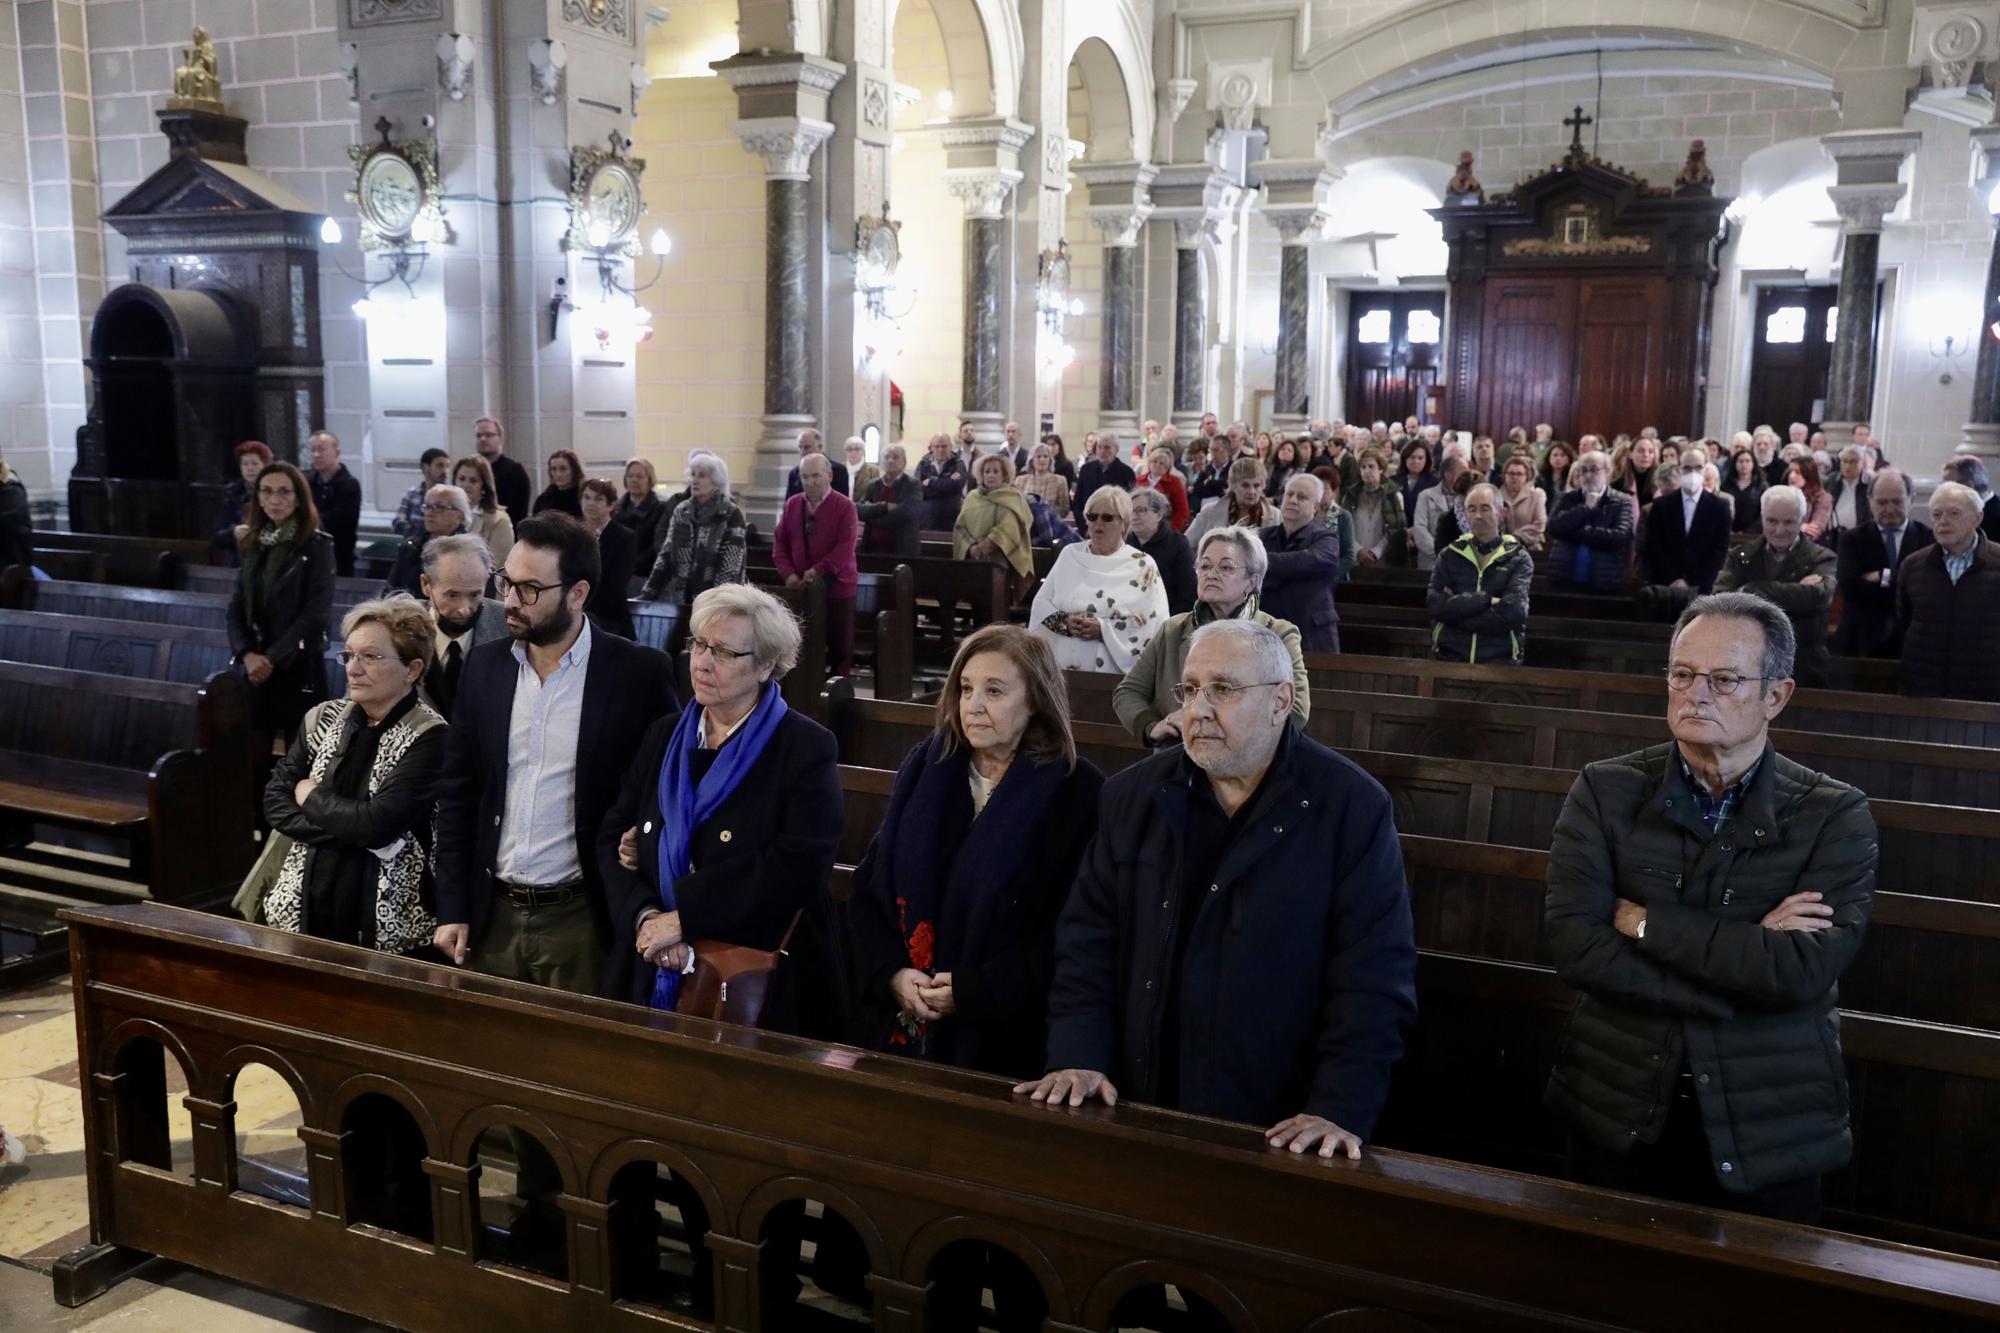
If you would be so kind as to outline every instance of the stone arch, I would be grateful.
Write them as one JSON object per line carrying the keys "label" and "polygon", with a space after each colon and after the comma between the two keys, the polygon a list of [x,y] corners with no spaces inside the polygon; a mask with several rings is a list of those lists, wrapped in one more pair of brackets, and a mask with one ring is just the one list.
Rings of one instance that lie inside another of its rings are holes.
{"label": "stone arch", "polygon": [[735,1233],[740,1238],[753,1239],[759,1234],[766,1218],[774,1207],[782,1203],[801,1200],[815,1201],[838,1212],[855,1229],[868,1253],[871,1272],[886,1274],[896,1271],[879,1227],[855,1199],[839,1188],[801,1176],[771,1178],[758,1186],[745,1200],[737,1218]]}
{"label": "stone arch", "polygon": [[948,1245],[967,1240],[983,1242],[1001,1248],[1023,1263],[1038,1280],[1048,1304],[1049,1319],[1065,1323],[1070,1317],[1069,1299],[1059,1273],[1040,1246],[1017,1231],[963,1214],[934,1220],[919,1231],[907,1247],[903,1272],[904,1280],[914,1286],[924,1286],[931,1261]]}
{"label": "stone arch", "polygon": [[1185,1272],[1169,1261],[1154,1259],[1132,1261],[1105,1273],[1094,1286],[1084,1304],[1080,1324],[1091,1329],[1105,1329],[1117,1305],[1129,1293],[1152,1284],[1171,1284],[1184,1291],[1196,1294],[1213,1306],[1223,1317],[1232,1333],[1257,1333],[1259,1326],[1248,1308],[1223,1284],[1207,1274]]}
{"label": "stone arch", "polygon": [[481,1135],[496,1127],[516,1129],[537,1139],[557,1167],[563,1193],[580,1197],[582,1193],[582,1182],[575,1160],[561,1136],[540,1117],[524,1108],[495,1103],[482,1106],[466,1114],[453,1129],[448,1160],[455,1164],[468,1165],[472,1163]]}
{"label": "stone arch", "polygon": [[1092,161],[1147,160],[1154,132],[1154,87],[1148,40],[1131,5],[1119,0],[1098,0],[1089,4],[1073,4],[1065,7],[1062,68],[1077,65],[1090,100],[1093,128],[1086,155]]}
{"label": "stone arch", "polygon": [[[931,9],[943,37],[953,99],[953,118],[1017,117],[1025,68],[1025,41],[1017,6],[1007,0],[931,0]],[[891,32],[899,5],[898,0],[889,0],[887,22]],[[981,60],[967,58],[971,52],[981,53]]]}

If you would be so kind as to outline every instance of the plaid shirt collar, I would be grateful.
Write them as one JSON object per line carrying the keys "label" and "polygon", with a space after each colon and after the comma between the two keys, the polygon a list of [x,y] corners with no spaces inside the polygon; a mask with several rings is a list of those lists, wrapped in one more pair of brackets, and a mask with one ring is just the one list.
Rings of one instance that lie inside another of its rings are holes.
{"label": "plaid shirt collar", "polygon": [[1686,761],[1676,745],[1675,755],[1704,821],[1711,832],[1716,831],[1732,815],[1743,799],[1761,766],[1762,756],[1719,796],[1711,796]]}

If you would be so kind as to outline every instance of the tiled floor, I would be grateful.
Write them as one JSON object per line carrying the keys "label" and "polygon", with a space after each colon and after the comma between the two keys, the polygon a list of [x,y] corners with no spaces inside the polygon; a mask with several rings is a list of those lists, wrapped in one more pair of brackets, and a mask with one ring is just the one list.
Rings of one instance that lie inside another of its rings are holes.
{"label": "tiled floor", "polygon": [[[0,1330],[129,1330],[133,1333],[232,1333],[293,1328],[350,1332],[372,1327],[349,1317],[290,1301],[164,1262],[151,1265],[91,1303],[71,1312],[54,1304],[47,1271],[57,1257],[88,1241],[81,1106],[70,984],[66,980],[0,997],[0,1123],[25,1143],[27,1161],[0,1169]],[[239,1079],[235,1091],[243,1154],[266,1158],[296,1173],[303,1169],[303,1147],[295,1135],[300,1113],[289,1088],[270,1071],[250,1065]],[[190,1170],[191,1123],[176,1094],[184,1091],[175,1062],[167,1061],[174,1168]]]}

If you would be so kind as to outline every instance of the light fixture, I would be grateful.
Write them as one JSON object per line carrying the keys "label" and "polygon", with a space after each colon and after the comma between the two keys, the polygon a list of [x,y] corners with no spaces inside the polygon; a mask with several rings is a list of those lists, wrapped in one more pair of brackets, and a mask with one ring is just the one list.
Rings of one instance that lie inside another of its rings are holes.
{"label": "light fixture", "polygon": [[351,306],[352,312],[356,317],[365,321],[371,317],[374,309],[372,301],[368,297],[363,297],[354,301]]}
{"label": "light fixture", "polygon": [[420,246],[426,246],[439,238],[439,229],[436,218],[428,212],[420,212],[411,224],[410,239]]}
{"label": "light fixture", "polygon": [[[359,274],[348,271],[335,256],[329,256],[335,271],[364,288],[364,296],[356,303],[358,315],[367,316],[359,307],[367,305],[367,294],[390,281],[401,281],[410,295],[415,296],[415,286],[427,266],[429,245],[444,238],[442,223],[435,213],[427,209],[416,214],[406,235],[389,239],[387,247],[378,252],[387,262],[389,271],[380,278],[367,277],[367,250],[363,251],[363,271]],[[337,246],[342,242],[344,233],[338,222],[330,216],[323,218],[319,233],[320,241],[327,246]]]}
{"label": "light fixture", "polygon": [[2000,183],[1996,183],[1987,196],[1986,203],[1989,214],[2000,215]]}
{"label": "light fixture", "polygon": [[333,217],[329,216],[323,219],[319,234],[322,242],[330,246],[339,245],[343,239],[343,232],[338,222]]}
{"label": "light fixture", "polygon": [[651,238],[649,247],[652,254],[657,257],[664,258],[671,254],[672,246],[671,239],[664,228],[656,228]]}
{"label": "light fixture", "polygon": [[955,101],[953,92],[949,89],[943,89],[936,95],[936,103],[940,111],[948,115],[952,111]]}
{"label": "light fixture", "polygon": [[1081,317],[1085,311],[1084,303],[1080,297],[1074,297],[1069,301],[1068,314],[1073,317]]}
{"label": "light fixture", "polygon": [[628,254],[636,257],[639,252],[634,242],[613,242],[607,223],[593,222],[589,229],[587,240],[594,253],[591,257],[596,264],[602,293],[607,300],[616,292],[635,296],[657,284],[663,275],[665,260],[672,252],[672,240],[664,228],[656,228],[646,248],[655,261],[655,271],[644,283],[629,284],[619,281],[619,264],[622,256]]}

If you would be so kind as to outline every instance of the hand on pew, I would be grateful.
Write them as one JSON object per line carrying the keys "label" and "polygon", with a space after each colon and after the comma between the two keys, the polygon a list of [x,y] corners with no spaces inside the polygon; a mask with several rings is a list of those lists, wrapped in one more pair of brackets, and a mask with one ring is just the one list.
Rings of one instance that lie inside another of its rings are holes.
{"label": "hand on pew", "polygon": [[1093,1096],[1099,1097],[1107,1106],[1115,1106],[1118,1098],[1117,1090],[1106,1076],[1094,1070],[1067,1069],[1049,1072],[1037,1080],[1018,1084],[1012,1089],[1016,1095],[1027,1093],[1033,1101],[1043,1102],[1052,1107],[1066,1103],[1072,1107],[1078,1107]]}
{"label": "hand on pew", "polygon": [[1831,927],[1834,908],[1821,902],[1821,893],[1808,891],[1791,895],[1784,899],[1765,916],[1760,923],[1765,929],[1784,930],[1820,931]]}
{"label": "hand on pew", "polygon": [[440,925],[434,933],[433,946],[455,964],[463,966],[469,954],[469,925],[464,923]]}
{"label": "hand on pew", "polygon": [[1309,1114],[1300,1114],[1283,1121],[1266,1132],[1267,1143],[1273,1148],[1287,1148],[1294,1153],[1306,1153],[1317,1145],[1319,1157],[1330,1159],[1342,1151],[1351,1160],[1360,1160],[1362,1146],[1360,1138],[1331,1121]]}

